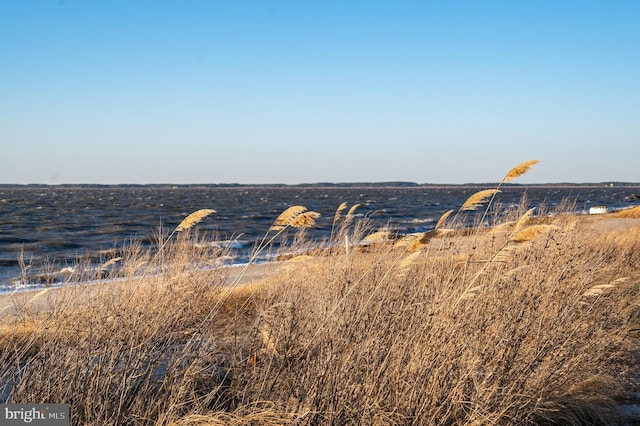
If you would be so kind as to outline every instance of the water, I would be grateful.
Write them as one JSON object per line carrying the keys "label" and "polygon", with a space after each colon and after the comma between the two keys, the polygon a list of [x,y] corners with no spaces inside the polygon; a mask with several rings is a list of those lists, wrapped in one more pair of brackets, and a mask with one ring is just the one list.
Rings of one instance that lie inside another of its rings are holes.
{"label": "water", "polygon": [[[244,262],[253,243],[263,236],[278,215],[290,205],[302,205],[323,215],[309,234],[312,239],[320,239],[329,235],[335,210],[342,202],[362,204],[357,212],[371,217],[376,227],[390,228],[402,233],[422,232],[432,229],[443,211],[457,208],[474,192],[491,186],[468,186],[438,187],[244,187],[141,187],[119,186],[92,188],[86,187],[72,188],[59,186],[39,187],[0,187],[0,293],[23,288],[38,288],[45,285],[38,280],[23,282],[20,271],[26,267],[31,278],[46,272],[55,277],[63,277],[79,260],[96,266],[114,256],[129,241],[139,241],[145,246],[153,245],[160,225],[171,230],[187,215],[202,208],[211,208],[218,211],[198,225],[198,229],[216,234],[219,241],[227,241],[234,248],[235,262]],[[504,205],[518,204],[525,191],[531,207],[545,204],[552,207],[567,199],[575,200],[578,212],[587,211],[590,206],[603,205],[616,209],[640,204],[631,194],[640,194],[640,187],[625,186],[601,187],[506,187],[495,201]]]}

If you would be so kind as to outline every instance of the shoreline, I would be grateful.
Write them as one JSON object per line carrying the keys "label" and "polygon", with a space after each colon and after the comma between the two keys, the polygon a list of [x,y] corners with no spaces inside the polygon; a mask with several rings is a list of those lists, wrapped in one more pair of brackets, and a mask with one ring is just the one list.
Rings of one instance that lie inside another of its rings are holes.
{"label": "shoreline", "polygon": [[[96,297],[108,289],[118,286],[134,285],[135,278],[125,277],[120,279],[102,282],[75,283],[58,287],[37,288],[0,294],[0,322],[6,319],[25,311],[43,313],[54,309],[56,300],[71,295],[75,303],[80,303],[90,297]],[[248,265],[233,265],[220,269],[223,274],[227,273],[223,285],[228,286],[233,285],[237,287],[258,282],[275,274],[282,266],[283,262],[275,261],[273,262],[252,264]],[[242,277],[237,279],[242,273]],[[243,272],[246,267],[246,272]]]}
{"label": "shoreline", "polygon": [[[55,300],[64,298],[71,293],[74,303],[80,303],[87,298],[97,296],[106,290],[115,286],[135,285],[135,277],[124,277],[111,280],[100,280],[43,288],[34,288],[17,290],[7,293],[0,293],[0,323],[8,317],[15,316],[24,311],[41,313],[55,309]],[[228,275],[224,279],[224,286],[234,285],[238,287],[258,282],[276,274],[289,260],[273,260],[268,262],[248,264],[233,264],[220,267],[214,269]],[[610,215],[591,215],[575,214],[576,219],[583,221],[604,234],[618,230],[640,226],[640,218],[621,218]],[[242,278],[237,279],[242,273]]]}

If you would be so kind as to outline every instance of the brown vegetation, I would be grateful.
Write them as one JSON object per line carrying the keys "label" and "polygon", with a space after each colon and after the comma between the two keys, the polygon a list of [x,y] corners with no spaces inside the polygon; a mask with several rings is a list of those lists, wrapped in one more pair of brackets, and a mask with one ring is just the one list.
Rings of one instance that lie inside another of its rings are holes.
{"label": "brown vegetation", "polygon": [[[204,269],[212,255],[205,244],[194,244],[194,232],[183,232],[163,243],[161,257],[133,251],[118,261],[127,275],[123,281],[102,287],[87,299],[85,286],[71,286],[65,291],[50,293],[49,309],[21,310],[18,315],[4,319],[0,329],[0,392],[12,402],[69,402],[74,424],[104,425],[113,424],[217,425],[250,424],[478,424],[610,424],[616,417],[616,403],[637,386],[640,273],[640,226],[603,230],[598,223],[563,214],[540,219],[525,204],[517,211],[505,212],[491,229],[455,230],[459,220],[445,215],[449,230],[438,229],[407,241],[383,238],[365,247],[352,244],[363,239],[364,224],[341,214],[346,204],[336,210],[331,241],[312,258],[301,255],[257,284],[229,286],[228,269]],[[265,249],[274,236],[290,226],[310,226],[318,215],[298,205],[279,217],[257,250]]]}

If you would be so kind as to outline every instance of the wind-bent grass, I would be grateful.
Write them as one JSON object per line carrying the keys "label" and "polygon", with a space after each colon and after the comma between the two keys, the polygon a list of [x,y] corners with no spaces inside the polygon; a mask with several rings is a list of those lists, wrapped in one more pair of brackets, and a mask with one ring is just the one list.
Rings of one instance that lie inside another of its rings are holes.
{"label": "wind-bent grass", "polygon": [[[610,424],[617,418],[615,403],[637,387],[640,274],[640,226],[630,218],[621,229],[601,227],[601,220],[563,215],[536,218],[528,205],[500,212],[491,204],[497,188],[473,206],[488,204],[476,229],[461,228],[467,220],[446,211],[432,232],[398,240],[386,234],[366,239],[367,222],[354,220],[354,205],[346,216],[347,203],[339,206],[333,218],[332,235],[325,249],[276,266],[261,282],[240,283],[252,270],[210,269],[212,259],[220,254],[193,232],[179,232],[176,238],[161,239],[162,256],[155,257],[135,245],[119,259],[104,263],[104,274],[117,273],[123,280],[104,286],[75,286],[39,295],[37,301],[48,300],[44,309],[26,309],[0,323],[0,393],[13,402],[65,402],[71,405],[72,423],[92,425],[389,424],[451,425]],[[253,258],[288,230],[313,226],[318,214],[296,205],[277,218],[255,250]],[[536,162],[526,162],[506,174],[504,183],[521,175]],[[151,262],[161,274],[147,274]],[[483,223],[491,208],[492,227]]]}

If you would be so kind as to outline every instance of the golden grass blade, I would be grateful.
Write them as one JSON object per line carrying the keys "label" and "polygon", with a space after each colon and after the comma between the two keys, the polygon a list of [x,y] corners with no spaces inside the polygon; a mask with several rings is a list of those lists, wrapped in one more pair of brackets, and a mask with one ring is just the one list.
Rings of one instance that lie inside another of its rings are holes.
{"label": "golden grass blade", "polygon": [[517,234],[517,233],[523,229],[529,219],[532,215],[536,208],[535,207],[530,209],[521,216],[516,223],[512,232],[513,235]]}
{"label": "golden grass blade", "polygon": [[487,190],[482,190],[475,193],[469,197],[461,207],[461,211],[475,210],[491,197],[500,192],[500,190],[494,189],[485,189]]}
{"label": "golden grass blade", "polygon": [[444,224],[448,218],[454,211],[453,209],[451,210],[449,210],[442,214],[442,215],[436,224],[434,230],[438,230]]}
{"label": "golden grass blade", "polygon": [[316,219],[320,217],[319,213],[311,211],[307,211],[302,213],[298,215],[291,221],[290,226],[300,229],[304,228],[308,228],[314,226],[316,222]]}
{"label": "golden grass blade", "polygon": [[558,229],[557,226],[551,225],[541,224],[543,225],[536,225],[530,226],[516,233],[511,237],[511,241],[518,243],[520,243],[532,241],[554,229]]}
{"label": "golden grass blade", "polygon": [[345,210],[347,206],[347,204],[348,203],[344,202],[340,204],[335,213],[333,222],[334,224],[338,221],[341,216],[341,212]]}
{"label": "golden grass blade", "polygon": [[210,209],[202,209],[188,215],[176,228],[175,231],[179,232],[190,229],[190,228],[199,223],[205,218],[211,214],[217,211]]}
{"label": "golden grass blade", "polygon": [[274,222],[270,229],[271,230],[281,230],[290,225],[293,220],[299,215],[307,210],[307,208],[303,206],[296,205],[288,208],[282,212]]}
{"label": "golden grass blade", "polygon": [[539,160],[530,160],[522,163],[511,169],[505,176],[501,182],[507,182],[517,178],[522,175],[526,173],[530,168],[539,163]]}

